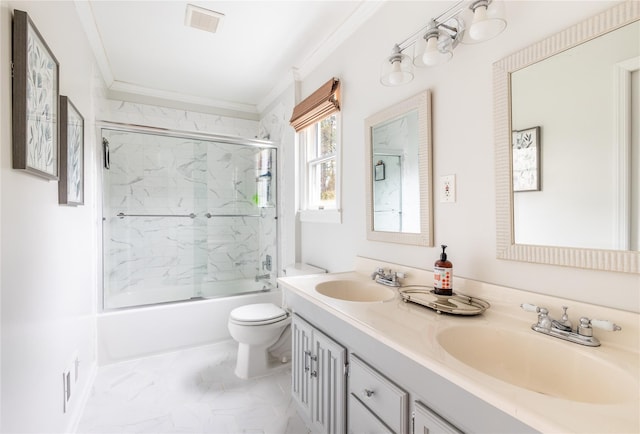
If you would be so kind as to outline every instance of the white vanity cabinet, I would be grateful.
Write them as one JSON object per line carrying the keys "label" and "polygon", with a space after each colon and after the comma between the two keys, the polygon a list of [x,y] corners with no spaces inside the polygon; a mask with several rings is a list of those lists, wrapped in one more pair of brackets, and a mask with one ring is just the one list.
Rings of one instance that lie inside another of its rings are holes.
{"label": "white vanity cabinet", "polygon": [[[516,434],[531,434],[539,432],[480,399],[402,353],[384,344],[365,330],[313,302],[292,290],[285,292],[287,305],[295,312],[292,324],[293,351],[292,364],[292,392],[308,427],[315,432],[330,433],[349,432],[354,434],[381,433],[423,434],[466,432],[471,433]],[[302,318],[311,318],[323,327],[321,332]],[[344,364],[348,356],[349,374],[345,379]],[[338,337],[345,347],[339,345],[327,336]],[[390,400],[380,405],[377,400],[391,396]],[[388,317],[380,317],[381,322]]]}
{"label": "white vanity cabinet", "polygon": [[413,412],[412,410],[413,426],[413,434],[463,434],[460,430],[439,415],[420,401],[414,401]]}
{"label": "white vanity cabinet", "polygon": [[293,315],[292,324],[292,393],[300,408],[314,432],[325,434],[344,434],[346,429],[346,349],[297,315]]}
{"label": "white vanity cabinet", "polygon": [[349,434],[376,433],[382,432],[387,433],[408,434],[408,393],[399,387],[365,362],[355,354],[351,354],[349,358],[349,406],[348,429]]}

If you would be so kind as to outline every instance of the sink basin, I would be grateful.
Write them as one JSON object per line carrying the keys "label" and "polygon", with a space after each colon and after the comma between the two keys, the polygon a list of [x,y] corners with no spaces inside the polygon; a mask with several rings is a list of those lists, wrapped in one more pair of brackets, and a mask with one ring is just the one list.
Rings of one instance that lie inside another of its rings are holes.
{"label": "sink basin", "polygon": [[638,379],[618,366],[600,357],[594,349],[562,341],[530,331],[506,330],[496,328],[477,326],[449,327],[438,334],[437,340],[447,353],[467,366],[504,382],[538,393],[567,400],[590,403],[608,404],[633,401],[638,401]]}
{"label": "sink basin", "polygon": [[336,299],[354,302],[381,302],[389,300],[395,297],[396,293],[393,289],[371,282],[371,283],[352,280],[336,280],[319,283],[315,288],[318,293]]}

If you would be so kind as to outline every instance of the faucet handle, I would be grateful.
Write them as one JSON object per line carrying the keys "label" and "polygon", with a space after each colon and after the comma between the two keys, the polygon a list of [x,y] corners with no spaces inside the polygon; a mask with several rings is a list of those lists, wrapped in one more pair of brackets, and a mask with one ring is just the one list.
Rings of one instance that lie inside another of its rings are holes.
{"label": "faucet handle", "polygon": [[608,331],[618,331],[622,330],[620,326],[617,325],[611,321],[607,320],[603,320],[593,319],[589,321],[592,327],[599,328]]}
{"label": "faucet handle", "polygon": [[617,331],[621,330],[621,327],[610,321],[606,320],[590,319],[586,317],[580,317],[580,324],[578,328],[578,334],[585,336],[592,336],[593,334],[592,327],[599,328],[608,331]]}
{"label": "faucet handle", "polygon": [[543,307],[539,307],[535,305],[528,303],[523,303],[520,305],[522,309],[528,312],[532,312],[541,314],[542,315],[548,315],[548,309],[547,309]]}
{"label": "faucet handle", "polygon": [[567,312],[568,306],[562,306],[563,312],[562,316],[561,316],[560,320],[553,320],[552,322],[554,326],[561,330],[568,331],[566,332],[571,332],[572,330],[572,323],[567,314]]}
{"label": "faucet handle", "polygon": [[528,303],[524,303],[520,305],[522,309],[528,312],[533,312],[538,313],[538,323],[533,325],[542,329],[549,330],[552,326],[552,322],[548,315],[549,312],[547,308],[541,307]]}

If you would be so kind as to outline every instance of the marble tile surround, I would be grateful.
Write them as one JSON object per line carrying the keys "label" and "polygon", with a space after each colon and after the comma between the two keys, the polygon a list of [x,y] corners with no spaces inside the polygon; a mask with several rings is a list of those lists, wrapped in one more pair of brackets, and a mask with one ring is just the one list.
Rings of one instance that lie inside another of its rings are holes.
{"label": "marble tile surround", "polygon": [[128,124],[165,128],[176,130],[206,132],[217,134],[248,138],[256,138],[258,134],[258,121],[231,117],[165,107],[147,104],[136,103],[118,100],[103,99],[98,109],[97,119]]}
{"label": "marble tile surround", "polygon": [[[185,289],[177,299],[187,299],[193,296],[220,295],[216,284],[215,294],[207,294],[211,286],[222,281],[242,280],[249,283],[256,275],[268,273],[261,264],[269,254],[272,259],[272,270],[276,270],[276,234],[275,184],[271,182],[270,193],[260,188],[264,180],[261,176],[269,172],[275,181],[275,150],[260,150],[250,147],[109,130],[104,130],[103,135],[109,140],[111,168],[104,173],[103,189],[104,193],[105,307],[120,307],[120,303],[109,300],[122,293],[145,292],[150,298],[145,304],[169,300],[160,293],[156,299],[151,290],[179,287]],[[195,219],[184,217],[116,217],[119,212],[127,214],[196,215]],[[205,213],[261,215],[261,217],[236,217],[206,218]],[[263,281],[252,286],[243,284],[244,290],[262,290]]]}
{"label": "marble tile surround", "polygon": [[77,430],[79,434],[108,433],[201,433],[300,434],[311,433],[296,413],[290,390],[290,363],[277,367],[269,375],[249,380],[242,380],[234,376],[236,343],[230,340],[218,343],[100,367],[93,388]]}

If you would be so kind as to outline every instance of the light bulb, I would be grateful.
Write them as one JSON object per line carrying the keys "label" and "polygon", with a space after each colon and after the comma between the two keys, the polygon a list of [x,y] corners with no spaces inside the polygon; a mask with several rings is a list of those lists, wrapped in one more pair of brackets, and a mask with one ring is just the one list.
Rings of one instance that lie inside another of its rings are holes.
{"label": "light bulb", "polygon": [[393,61],[391,71],[389,74],[388,80],[391,85],[397,85],[403,83],[404,74],[401,68],[401,62],[399,59]]}
{"label": "light bulb", "polygon": [[422,57],[422,61],[425,65],[430,66],[438,65],[447,61],[452,57],[452,53],[449,51],[445,52],[441,52],[438,47],[438,36],[433,36],[428,39],[424,53]]}
{"label": "light bulb", "polygon": [[487,17],[487,6],[481,5],[474,10],[473,20],[471,25],[469,28],[469,34],[471,38],[478,41],[482,41],[490,39],[496,36],[502,32],[506,26],[506,22],[502,19],[495,17]]}

